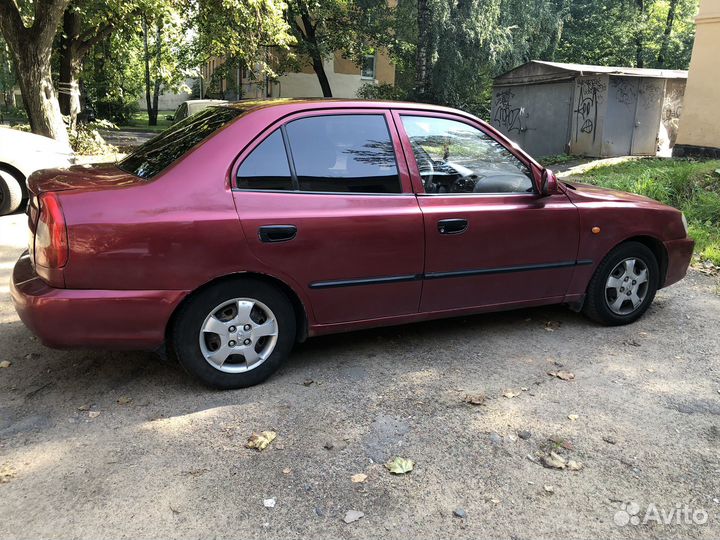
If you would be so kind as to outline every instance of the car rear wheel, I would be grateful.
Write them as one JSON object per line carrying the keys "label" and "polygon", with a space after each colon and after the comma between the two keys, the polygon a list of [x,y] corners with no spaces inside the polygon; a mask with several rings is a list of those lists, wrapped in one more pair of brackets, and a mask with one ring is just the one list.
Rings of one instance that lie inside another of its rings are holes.
{"label": "car rear wheel", "polygon": [[18,179],[13,175],[4,170],[0,170],[0,215],[4,215],[9,214],[17,210],[21,205],[23,196],[21,184],[21,180]]}
{"label": "car rear wheel", "polygon": [[659,266],[654,254],[647,246],[637,242],[627,242],[613,249],[600,264],[589,284],[583,312],[591,319],[604,325],[621,325],[633,322],[642,316],[652,303],[659,284]]}
{"label": "car rear wheel", "polygon": [[172,345],[179,362],[190,373],[209,386],[221,389],[230,389],[248,387],[262,382],[275,372],[288,355],[295,341],[296,324],[292,305],[284,293],[272,286],[259,280],[245,279],[217,284],[191,298],[179,313],[172,331]]}

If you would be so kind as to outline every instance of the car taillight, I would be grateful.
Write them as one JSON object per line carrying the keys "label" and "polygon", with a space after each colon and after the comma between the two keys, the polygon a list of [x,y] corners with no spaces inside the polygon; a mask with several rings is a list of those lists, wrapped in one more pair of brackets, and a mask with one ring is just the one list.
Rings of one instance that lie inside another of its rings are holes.
{"label": "car taillight", "polygon": [[35,264],[48,268],[63,268],[68,261],[68,245],[66,224],[60,203],[56,195],[52,193],[45,193],[39,199],[40,213],[35,234],[34,248]]}

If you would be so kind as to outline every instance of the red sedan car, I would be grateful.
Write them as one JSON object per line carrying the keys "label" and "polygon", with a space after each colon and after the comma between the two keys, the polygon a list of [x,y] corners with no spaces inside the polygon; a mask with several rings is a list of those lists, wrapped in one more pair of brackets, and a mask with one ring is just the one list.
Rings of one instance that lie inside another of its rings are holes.
{"label": "red sedan car", "polygon": [[602,324],[617,325],[634,321],[646,311],[658,289],[676,282],[685,275],[693,248],[682,213],[644,197],[556,180],[554,175],[483,121],[457,110],[413,103],[318,100],[279,100],[211,107],[173,126],[115,165],[41,171],[29,179],[30,248],[15,265],[11,292],[21,320],[48,346],[169,350],[189,372],[213,387],[234,388],[257,384],[271,375],[288,355],[294,343],[309,336],[488,311],[564,302]]}

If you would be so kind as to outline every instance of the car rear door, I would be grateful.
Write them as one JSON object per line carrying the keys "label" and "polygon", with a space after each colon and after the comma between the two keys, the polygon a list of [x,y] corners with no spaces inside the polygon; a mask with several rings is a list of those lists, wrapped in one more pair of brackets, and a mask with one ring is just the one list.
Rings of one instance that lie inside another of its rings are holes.
{"label": "car rear door", "polygon": [[412,188],[405,160],[396,158],[403,152],[389,111],[382,109],[323,109],[295,114],[268,128],[242,153],[233,171],[233,195],[243,230],[250,248],[264,271],[304,290],[308,297],[317,323],[328,324],[414,313],[418,312],[424,259],[423,218]]}
{"label": "car rear door", "polygon": [[577,261],[579,216],[577,210],[563,192],[543,197],[537,194],[534,183],[532,165],[473,120],[458,115],[422,112],[396,111],[394,117],[400,133],[425,225],[426,256],[421,311],[438,311],[462,308],[562,301],[575,266],[588,261]]}

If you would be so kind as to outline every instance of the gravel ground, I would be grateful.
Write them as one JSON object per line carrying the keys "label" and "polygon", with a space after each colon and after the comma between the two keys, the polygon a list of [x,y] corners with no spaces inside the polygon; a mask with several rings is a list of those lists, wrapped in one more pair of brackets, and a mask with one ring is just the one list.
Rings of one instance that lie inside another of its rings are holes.
{"label": "gravel ground", "polygon": [[[318,338],[299,346],[283,369],[263,385],[241,391],[217,392],[200,387],[176,367],[164,364],[151,354],[48,350],[39,344],[17,319],[5,287],[0,288],[0,359],[13,363],[0,371],[0,537],[5,538],[359,538],[492,537],[515,538],[720,538],[720,379],[719,360],[720,298],[716,279],[692,271],[686,280],[660,293],[647,315],[633,326],[602,328],[561,307],[515,311]],[[24,242],[23,215],[0,218],[0,278],[5,284]],[[263,452],[243,448],[252,431],[275,430],[278,438]],[[403,476],[390,475],[382,464],[395,455],[416,461],[415,470]],[[583,463],[578,471],[545,468],[539,461],[552,449],[563,459]],[[465,395],[486,394],[485,405],[464,404]],[[365,515],[349,525],[342,520],[350,509]],[[547,375],[547,371],[573,372],[573,381]],[[621,508],[632,501],[637,526]],[[365,483],[350,482],[357,472],[368,475]],[[263,499],[276,499],[275,508],[264,508]],[[679,512],[691,508],[688,523]],[[663,512],[673,523],[661,524]]]}

